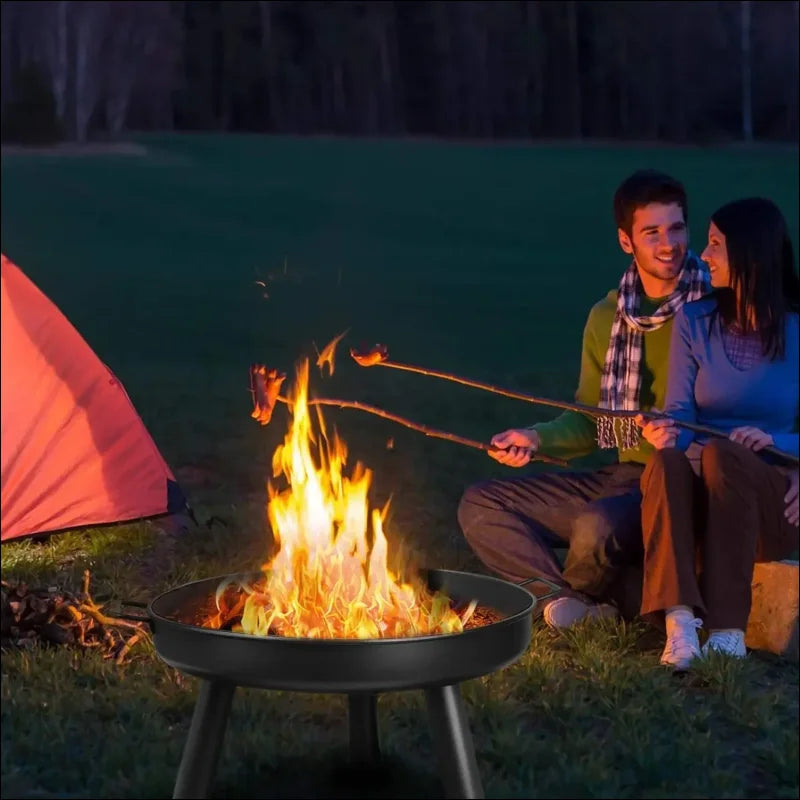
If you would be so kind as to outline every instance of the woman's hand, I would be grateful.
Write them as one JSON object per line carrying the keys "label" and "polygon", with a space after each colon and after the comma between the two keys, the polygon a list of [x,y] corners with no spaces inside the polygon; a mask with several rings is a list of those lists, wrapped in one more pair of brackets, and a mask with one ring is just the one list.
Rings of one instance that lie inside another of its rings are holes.
{"label": "woman's hand", "polygon": [[755,427],[744,426],[734,429],[729,435],[729,439],[746,447],[756,452],[766,447],[774,444],[773,436]]}
{"label": "woman's hand", "polygon": [[[676,444],[678,433],[678,429],[673,420],[669,419],[657,419],[646,421],[640,413],[634,419],[635,423],[642,429],[642,436],[648,442],[657,450],[674,448]],[[653,409],[653,413],[660,413],[657,409]]]}
{"label": "woman's hand", "polygon": [[800,526],[800,510],[798,504],[798,488],[800,471],[794,470],[789,476],[789,489],[784,498],[786,505],[784,514],[787,520],[796,527]]}

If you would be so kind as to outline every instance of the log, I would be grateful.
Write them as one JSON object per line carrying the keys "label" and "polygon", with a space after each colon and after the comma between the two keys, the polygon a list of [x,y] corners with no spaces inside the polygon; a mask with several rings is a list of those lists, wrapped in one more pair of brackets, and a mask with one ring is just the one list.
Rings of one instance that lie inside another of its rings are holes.
{"label": "log", "polygon": [[75,639],[74,633],[71,629],[55,623],[49,622],[41,626],[40,634],[43,639],[52,643],[61,645],[74,643]]}
{"label": "log", "polygon": [[787,561],[757,563],[754,569],[752,583],[752,605],[747,627],[745,639],[748,648],[767,651],[797,661],[798,657],[798,561]]}

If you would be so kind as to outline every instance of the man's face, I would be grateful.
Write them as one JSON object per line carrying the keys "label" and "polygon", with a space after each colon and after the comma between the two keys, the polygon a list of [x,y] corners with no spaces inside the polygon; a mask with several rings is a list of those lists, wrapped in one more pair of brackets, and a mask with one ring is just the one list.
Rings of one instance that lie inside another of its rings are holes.
{"label": "man's face", "polygon": [[676,279],[681,270],[688,248],[688,230],[681,206],[677,203],[664,204],[652,203],[634,210],[631,236],[618,228],[618,238],[623,251],[633,256],[640,270],[658,280],[669,281]]}

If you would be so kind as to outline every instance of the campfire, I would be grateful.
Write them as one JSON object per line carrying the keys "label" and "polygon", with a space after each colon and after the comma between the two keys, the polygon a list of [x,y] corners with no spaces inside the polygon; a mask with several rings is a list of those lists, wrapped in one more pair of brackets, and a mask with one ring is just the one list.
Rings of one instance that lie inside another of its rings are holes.
{"label": "campfire", "polygon": [[[334,431],[329,433],[318,406],[315,426],[308,400],[309,364],[304,360],[298,367],[293,391],[287,402],[291,417],[288,433],[272,458],[274,478],[284,477],[289,487],[281,490],[269,483],[268,517],[278,550],[263,568],[263,577],[251,583],[225,582],[218,587],[214,612],[201,623],[207,627],[264,636],[376,639],[462,632],[475,613],[477,600],[459,609],[443,591],[430,591],[422,577],[404,563],[392,569],[389,564],[389,548],[384,528],[388,508],[369,508],[368,492],[373,474],[358,462],[350,474],[346,474],[347,447]],[[486,610],[482,609],[473,622],[486,619]]]}

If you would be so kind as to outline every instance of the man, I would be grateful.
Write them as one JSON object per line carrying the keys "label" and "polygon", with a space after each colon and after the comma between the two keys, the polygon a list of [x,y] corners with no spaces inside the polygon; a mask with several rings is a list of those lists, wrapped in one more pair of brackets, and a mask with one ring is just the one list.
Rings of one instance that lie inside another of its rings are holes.
{"label": "man", "polygon": [[[545,620],[552,628],[565,628],[586,617],[617,616],[615,606],[595,601],[605,598],[623,566],[640,561],[642,553],[640,476],[653,447],[637,437],[629,424],[598,424],[588,415],[567,411],[551,422],[505,431],[494,436],[492,458],[515,469],[527,465],[535,452],[567,459],[588,455],[598,448],[618,446],[618,462],[594,471],[537,474],[512,479],[487,481],[468,488],[458,506],[459,523],[472,549],[489,568],[512,582],[540,576],[563,588],[542,607]],[[663,407],[672,319],[678,308],[711,290],[707,266],[688,249],[688,216],[686,192],[678,180],[648,169],[631,174],[617,189],[613,202],[619,245],[633,259],[617,287],[591,309],[584,331],[577,403],[612,409],[645,410]],[[563,572],[552,549],[568,547]]]}

